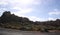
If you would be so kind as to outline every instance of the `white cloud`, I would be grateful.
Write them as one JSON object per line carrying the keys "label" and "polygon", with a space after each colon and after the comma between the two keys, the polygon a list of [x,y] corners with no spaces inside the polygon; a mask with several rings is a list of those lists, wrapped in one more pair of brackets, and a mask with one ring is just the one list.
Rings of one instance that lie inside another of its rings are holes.
{"label": "white cloud", "polygon": [[58,9],[55,9],[47,14],[51,15],[60,15],[60,11]]}
{"label": "white cloud", "polygon": [[35,21],[40,21],[42,19],[39,18],[34,16],[30,16],[29,19]]}
{"label": "white cloud", "polygon": [[7,5],[9,3],[5,2],[0,2],[0,5]]}
{"label": "white cloud", "polygon": [[21,10],[20,14],[21,13],[25,13],[24,14],[32,12],[32,9],[28,8],[30,9],[25,9]]}
{"label": "white cloud", "polygon": [[12,1],[13,0],[8,1],[15,4],[16,3],[25,4],[23,5],[27,4],[31,4],[34,0],[14,0]]}
{"label": "white cloud", "polygon": [[53,18],[49,17],[48,20],[52,20],[54,21],[58,18]]}
{"label": "white cloud", "polygon": [[[10,8],[10,9],[14,10],[18,10],[15,12],[11,12],[17,15],[23,14],[22,15],[32,12],[33,10],[32,6],[35,5],[39,4],[40,3],[39,0],[12,0],[14,1],[10,0],[0,0],[0,4],[5,4],[5,5],[8,4],[7,6],[9,6]],[[6,8],[7,7],[1,9],[5,10],[8,10],[8,7]],[[2,5],[2,6],[3,6],[4,5]]]}
{"label": "white cloud", "polygon": [[35,16],[28,16],[29,19],[33,21],[47,21],[47,19],[44,20],[44,18],[40,18]]}
{"label": "white cloud", "polygon": [[11,9],[19,10],[16,12],[19,14],[24,14],[32,12],[33,8],[32,9],[32,5],[36,5],[40,3],[39,0],[12,0],[14,1],[10,0],[7,0],[11,5],[12,8]]}
{"label": "white cloud", "polygon": [[50,12],[49,15],[59,15],[60,13],[60,12]]}
{"label": "white cloud", "polygon": [[45,5],[50,4],[55,0],[41,0],[41,4]]}
{"label": "white cloud", "polygon": [[17,9],[18,11],[13,13],[17,14],[15,15],[24,14],[22,15],[32,12],[33,9],[31,8],[23,9],[15,7],[15,8],[12,9]]}
{"label": "white cloud", "polygon": [[0,12],[3,13],[4,11],[8,11],[7,8],[0,8]]}

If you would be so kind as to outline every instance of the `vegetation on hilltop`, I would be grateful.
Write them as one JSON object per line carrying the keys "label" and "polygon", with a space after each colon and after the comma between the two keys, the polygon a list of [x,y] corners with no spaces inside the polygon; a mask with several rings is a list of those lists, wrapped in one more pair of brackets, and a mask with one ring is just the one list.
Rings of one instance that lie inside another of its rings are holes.
{"label": "vegetation on hilltop", "polygon": [[15,29],[19,30],[30,31],[39,31],[44,32],[48,32],[48,30],[60,30],[60,19],[58,19],[55,21],[51,21],[39,22],[38,21],[34,22],[29,20],[28,18],[24,17],[20,17],[13,14],[12,15],[10,11],[5,11],[0,18],[0,27],[7,28]]}

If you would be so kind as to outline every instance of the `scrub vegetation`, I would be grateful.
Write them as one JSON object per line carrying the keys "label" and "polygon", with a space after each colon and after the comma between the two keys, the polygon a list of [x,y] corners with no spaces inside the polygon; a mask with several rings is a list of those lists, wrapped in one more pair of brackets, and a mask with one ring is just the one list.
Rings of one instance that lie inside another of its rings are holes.
{"label": "scrub vegetation", "polygon": [[56,19],[55,21],[50,20],[52,21],[48,21],[40,22],[38,21],[34,22],[25,17],[20,17],[13,14],[12,15],[10,11],[5,11],[0,17],[0,27],[4,28],[15,29],[25,31],[35,31],[48,32],[48,30],[60,30],[60,19]]}

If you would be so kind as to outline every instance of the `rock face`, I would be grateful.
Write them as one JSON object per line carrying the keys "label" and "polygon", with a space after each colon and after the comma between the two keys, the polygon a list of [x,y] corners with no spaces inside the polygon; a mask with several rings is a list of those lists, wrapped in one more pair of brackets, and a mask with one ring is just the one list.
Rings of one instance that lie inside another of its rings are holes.
{"label": "rock face", "polygon": [[5,11],[1,17],[1,22],[3,23],[7,22],[5,23],[10,22],[21,22],[24,21],[22,22],[29,21],[29,19],[24,17],[24,18],[16,16],[16,15],[10,13],[10,11]]}

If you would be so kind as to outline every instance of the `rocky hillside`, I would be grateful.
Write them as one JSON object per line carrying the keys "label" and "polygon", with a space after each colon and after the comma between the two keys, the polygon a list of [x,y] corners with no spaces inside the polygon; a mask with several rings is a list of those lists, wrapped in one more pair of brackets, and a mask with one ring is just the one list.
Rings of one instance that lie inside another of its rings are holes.
{"label": "rocky hillside", "polygon": [[13,14],[12,15],[10,11],[6,11],[1,15],[0,20],[0,27],[7,28],[15,29],[22,30],[35,31],[41,31],[54,30],[60,30],[60,19],[58,19],[54,21],[50,20],[52,21],[39,22],[38,21],[34,22],[29,20],[28,18],[24,17],[20,17]]}

